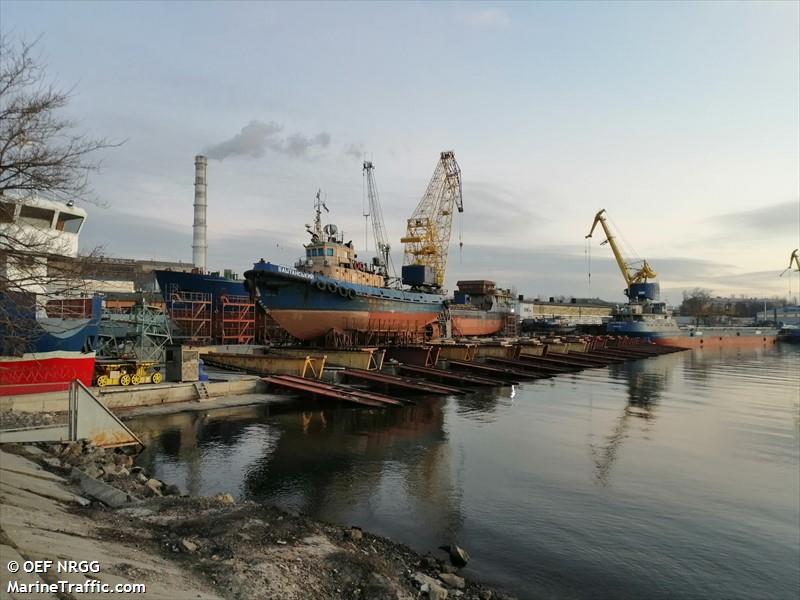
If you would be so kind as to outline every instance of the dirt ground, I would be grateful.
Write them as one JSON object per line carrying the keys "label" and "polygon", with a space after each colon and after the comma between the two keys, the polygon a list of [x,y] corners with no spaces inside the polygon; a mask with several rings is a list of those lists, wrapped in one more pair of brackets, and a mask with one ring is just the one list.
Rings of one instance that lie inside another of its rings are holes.
{"label": "dirt ground", "polygon": [[[362,599],[463,598],[467,600],[508,599],[507,595],[460,577],[445,552],[436,557],[419,555],[407,547],[357,529],[323,523],[273,507],[249,502],[235,503],[230,494],[197,498],[149,492],[156,482],[165,490],[169,484],[151,481],[138,488],[148,492],[149,498],[136,497],[126,479],[141,475],[133,473],[124,477],[107,473],[97,477],[110,485],[116,484],[126,504],[114,510],[100,501],[65,502],[63,498],[52,508],[41,499],[56,503],[56,491],[39,491],[42,516],[72,524],[65,531],[84,541],[90,540],[108,556],[135,556],[135,559],[114,561],[113,576],[131,581],[152,581],[147,597],[161,597],[172,581],[177,588],[170,597],[218,597],[232,599]],[[68,473],[66,468],[92,471],[97,478],[95,466],[105,464],[110,473],[120,472],[119,457],[91,463],[79,458],[74,445],[70,451],[50,446],[42,454],[25,452],[27,447],[3,448],[18,458],[36,461],[38,467],[55,477],[46,484],[60,487],[60,493],[82,499],[87,494]],[[0,463],[3,487],[0,527],[10,551],[18,552],[27,559],[48,554],[45,546],[26,550],[24,526],[37,527],[36,505],[31,505],[35,513],[17,517],[12,505],[26,503],[8,494],[16,490],[29,495],[31,484],[15,483],[29,467],[4,467]],[[80,456],[102,454],[88,447]],[[4,479],[11,480],[16,487],[5,485]],[[41,475],[34,482],[38,486],[43,482]],[[189,588],[200,592],[188,596]],[[52,459],[60,454],[60,462]]]}

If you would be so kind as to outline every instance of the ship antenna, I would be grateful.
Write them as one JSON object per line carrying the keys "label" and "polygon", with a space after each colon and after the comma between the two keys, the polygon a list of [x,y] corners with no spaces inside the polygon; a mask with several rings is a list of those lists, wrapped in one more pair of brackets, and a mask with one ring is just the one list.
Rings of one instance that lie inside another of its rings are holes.
{"label": "ship antenna", "polygon": [[315,206],[315,210],[314,233],[321,241],[323,237],[321,211],[324,204],[321,198],[321,189],[318,189],[316,196]]}

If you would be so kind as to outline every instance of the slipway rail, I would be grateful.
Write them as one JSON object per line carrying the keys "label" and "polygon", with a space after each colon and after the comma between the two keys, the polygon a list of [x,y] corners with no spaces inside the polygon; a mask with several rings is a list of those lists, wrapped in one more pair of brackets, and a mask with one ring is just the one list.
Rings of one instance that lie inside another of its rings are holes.
{"label": "slipway rail", "polygon": [[510,382],[501,380],[462,374],[439,368],[425,367],[414,365],[401,364],[397,367],[399,371],[416,375],[425,379],[431,379],[451,383],[459,387],[484,386],[484,387],[509,385]]}
{"label": "slipway rail", "polygon": [[289,375],[277,375],[263,378],[261,380],[269,385],[312,396],[375,407],[398,406],[414,403],[410,400],[395,398],[381,394],[359,390],[346,386],[331,384]]}
{"label": "slipway rail", "polygon": [[382,385],[388,388],[396,388],[421,393],[441,395],[463,395],[467,393],[464,390],[456,387],[422,381],[418,379],[390,375],[386,374],[354,369],[346,369],[340,374],[344,379],[349,380],[361,381],[366,383]]}
{"label": "slipway rail", "polygon": [[527,380],[539,378],[539,376],[531,373],[509,368],[495,367],[479,363],[472,363],[464,361],[450,360],[448,366],[457,370],[462,370],[503,380],[507,383],[517,384],[522,380]]}

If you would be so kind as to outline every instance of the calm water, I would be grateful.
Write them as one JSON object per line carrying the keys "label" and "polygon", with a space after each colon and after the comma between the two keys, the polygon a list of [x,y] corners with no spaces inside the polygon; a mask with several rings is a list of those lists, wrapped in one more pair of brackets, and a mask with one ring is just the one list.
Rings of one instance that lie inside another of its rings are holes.
{"label": "calm water", "polygon": [[152,442],[143,460],[160,476],[197,495],[229,491],[243,498],[275,503],[333,522],[359,525],[426,552],[454,539],[471,553],[470,574],[525,598],[797,598],[800,593],[800,347],[763,350],[685,352],[457,398],[425,400],[413,407],[388,411],[349,409],[301,412],[297,407],[247,409],[136,420],[132,426]]}

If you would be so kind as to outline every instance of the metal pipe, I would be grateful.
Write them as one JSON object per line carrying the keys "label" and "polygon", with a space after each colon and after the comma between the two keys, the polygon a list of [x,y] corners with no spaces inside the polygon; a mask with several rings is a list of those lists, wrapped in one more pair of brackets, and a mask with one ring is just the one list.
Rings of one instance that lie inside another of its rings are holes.
{"label": "metal pipe", "polygon": [[207,265],[207,157],[198,154],[195,158],[194,210],[193,235],[193,263],[195,268],[205,273]]}

